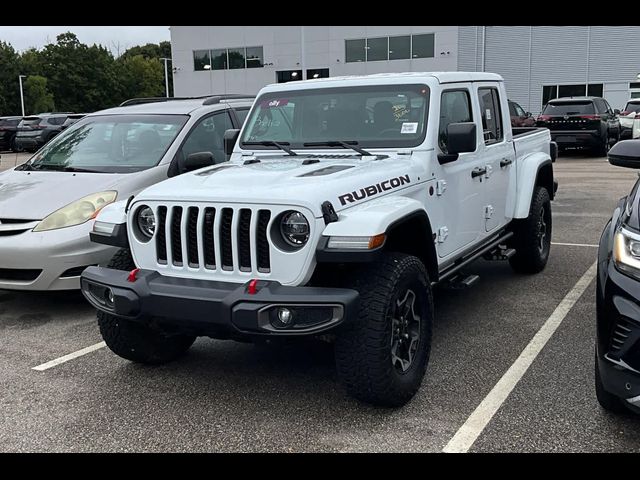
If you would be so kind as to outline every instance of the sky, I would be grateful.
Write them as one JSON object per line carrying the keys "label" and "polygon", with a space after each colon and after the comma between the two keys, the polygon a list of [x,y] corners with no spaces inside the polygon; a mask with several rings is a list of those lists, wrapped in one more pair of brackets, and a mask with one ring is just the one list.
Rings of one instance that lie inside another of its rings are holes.
{"label": "sky", "polygon": [[0,26],[0,41],[5,41],[9,43],[20,52],[31,47],[39,48],[49,43],[54,43],[58,34],[70,31],[76,34],[80,42],[90,45],[95,43],[100,44],[110,49],[114,55],[124,52],[127,48],[148,43],[158,43],[165,40],[170,40],[169,26]]}

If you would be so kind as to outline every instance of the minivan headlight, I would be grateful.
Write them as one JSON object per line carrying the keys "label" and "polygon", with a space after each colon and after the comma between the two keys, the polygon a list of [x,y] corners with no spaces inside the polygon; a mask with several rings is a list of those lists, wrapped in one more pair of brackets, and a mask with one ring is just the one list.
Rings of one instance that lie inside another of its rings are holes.
{"label": "minivan headlight", "polygon": [[38,232],[47,231],[79,225],[95,217],[99,211],[107,205],[115,201],[117,195],[117,191],[106,191],[88,195],[56,211],[49,215],[36,225],[33,231]]}
{"label": "minivan headlight", "polygon": [[613,258],[614,264],[621,272],[640,280],[640,234],[633,232],[622,227],[620,227],[615,234],[614,238],[613,253]]}

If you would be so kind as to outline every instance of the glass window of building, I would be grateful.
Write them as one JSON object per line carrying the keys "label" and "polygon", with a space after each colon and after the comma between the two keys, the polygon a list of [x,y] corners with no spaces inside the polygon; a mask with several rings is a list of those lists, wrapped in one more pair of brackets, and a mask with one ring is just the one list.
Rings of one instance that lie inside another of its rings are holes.
{"label": "glass window of building", "polygon": [[384,61],[388,60],[388,37],[380,37],[378,38],[371,38],[367,39],[366,54],[366,61]]}
{"label": "glass window of building", "polygon": [[208,50],[197,50],[193,52],[194,64],[194,71],[200,71],[208,70],[211,68],[210,51]]}
{"label": "glass window of building", "polygon": [[588,85],[587,94],[588,96],[603,97],[603,84],[590,84]]}
{"label": "glass window of building", "polygon": [[389,60],[406,59],[411,59],[411,36],[398,36],[396,37],[389,37]]}
{"label": "glass window of building", "polygon": [[264,65],[263,46],[257,47],[246,47],[246,68],[262,68]]}
{"label": "glass window of building", "polygon": [[412,35],[412,58],[433,58],[435,49],[434,34],[424,34],[420,35]]}
{"label": "glass window of building", "polygon": [[228,53],[229,69],[242,69],[246,68],[245,57],[245,48],[229,48]]}
{"label": "glass window of building", "polygon": [[569,97],[582,96],[586,95],[586,84],[575,84],[573,85],[558,85],[558,98]]}
{"label": "glass window of building", "polygon": [[307,72],[307,79],[327,78],[330,76],[329,73],[329,69],[327,68],[323,68],[321,69],[308,69]]}
{"label": "glass window of building", "polygon": [[346,62],[364,62],[366,59],[366,39],[358,39],[354,40],[345,40]]}
{"label": "glass window of building", "polygon": [[228,68],[227,49],[215,49],[211,51],[212,67],[215,70],[223,70]]}

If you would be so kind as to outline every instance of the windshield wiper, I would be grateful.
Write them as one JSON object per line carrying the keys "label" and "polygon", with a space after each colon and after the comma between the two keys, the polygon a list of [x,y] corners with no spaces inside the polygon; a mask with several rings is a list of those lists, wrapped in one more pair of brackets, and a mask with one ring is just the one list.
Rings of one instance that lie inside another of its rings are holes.
{"label": "windshield wiper", "polygon": [[274,146],[282,150],[291,156],[296,156],[298,155],[289,148],[288,149],[289,142],[280,142],[268,140],[269,141],[257,141],[243,142],[243,145],[249,145]]}
{"label": "windshield wiper", "polygon": [[357,148],[358,142],[356,141],[326,141],[324,142],[309,142],[302,144],[306,147],[318,147],[322,146],[335,147],[341,146],[348,149],[351,149],[363,156],[373,156],[372,154],[358,147]]}

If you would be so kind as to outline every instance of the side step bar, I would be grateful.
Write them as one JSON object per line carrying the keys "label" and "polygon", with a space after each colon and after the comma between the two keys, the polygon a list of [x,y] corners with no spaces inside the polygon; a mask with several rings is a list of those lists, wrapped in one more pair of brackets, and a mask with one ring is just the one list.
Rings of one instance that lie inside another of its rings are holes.
{"label": "side step bar", "polygon": [[513,236],[513,232],[506,232],[506,233],[486,245],[466,256],[458,260],[456,263],[440,273],[439,283],[450,278],[463,268],[487,253],[495,249]]}

